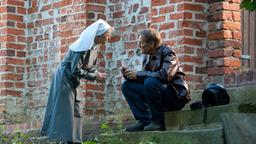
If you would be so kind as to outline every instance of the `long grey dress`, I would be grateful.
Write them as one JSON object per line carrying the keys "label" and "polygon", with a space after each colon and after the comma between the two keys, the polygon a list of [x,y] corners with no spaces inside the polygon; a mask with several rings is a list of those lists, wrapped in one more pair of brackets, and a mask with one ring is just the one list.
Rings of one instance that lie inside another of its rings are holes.
{"label": "long grey dress", "polygon": [[92,80],[96,80],[95,70],[96,72],[95,66],[97,55],[97,50],[92,49],[87,51],[81,52],[74,52],[69,50],[62,62],[54,74],[50,88],[46,110],[43,125],[41,130],[41,134],[49,137],[47,138],[64,141],[81,142],[82,140],[82,128],[81,113],[79,107],[79,102],[77,98],[76,88],[79,86],[81,78]]}

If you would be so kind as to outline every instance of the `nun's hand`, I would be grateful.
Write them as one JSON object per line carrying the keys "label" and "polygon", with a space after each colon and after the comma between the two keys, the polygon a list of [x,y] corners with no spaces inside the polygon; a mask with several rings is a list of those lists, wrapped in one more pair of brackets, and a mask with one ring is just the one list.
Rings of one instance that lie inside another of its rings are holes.
{"label": "nun's hand", "polygon": [[99,82],[104,82],[106,77],[106,74],[104,73],[99,72],[97,73],[96,74],[96,81]]}
{"label": "nun's hand", "polygon": [[132,79],[137,79],[136,72],[134,70],[128,69],[125,71],[125,76],[127,76],[127,78]]}

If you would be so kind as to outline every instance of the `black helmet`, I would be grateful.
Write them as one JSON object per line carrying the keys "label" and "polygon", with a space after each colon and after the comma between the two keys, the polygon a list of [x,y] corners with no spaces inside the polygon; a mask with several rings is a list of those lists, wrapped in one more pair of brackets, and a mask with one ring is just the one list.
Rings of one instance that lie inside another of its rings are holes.
{"label": "black helmet", "polygon": [[205,107],[212,106],[222,105],[229,104],[230,100],[230,98],[225,88],[221,85],[217,83],[210,83],[212,84],[208,84],[206,88],[204,90],[202,96],[202,103]]}

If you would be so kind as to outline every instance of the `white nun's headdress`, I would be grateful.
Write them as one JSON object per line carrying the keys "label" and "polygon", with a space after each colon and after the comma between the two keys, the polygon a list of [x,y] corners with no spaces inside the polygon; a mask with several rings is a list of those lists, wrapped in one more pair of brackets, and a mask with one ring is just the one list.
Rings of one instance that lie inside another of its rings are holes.
{"label": "white nun's headdress", "polygon": [[95,22],[87,27],[81,34],[79,38],[73,43],[69,46],[69,49],[73,51],[79,52],[82,51],[86,51],[91,49],[94,43],[94,40],[96,36],[99,36],[103,34],[108,30],[109,30],[111,26],[105,21],[101,19],[100,19]]}

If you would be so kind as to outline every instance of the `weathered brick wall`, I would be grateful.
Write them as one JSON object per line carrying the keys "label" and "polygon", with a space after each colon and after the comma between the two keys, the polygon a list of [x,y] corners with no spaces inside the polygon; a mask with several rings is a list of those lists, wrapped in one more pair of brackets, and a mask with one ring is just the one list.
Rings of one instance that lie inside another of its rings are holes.
{"label": "weathered brick wall", "polygon": [[139,49],[137,40],[139,31],[147,27],[148,23],[159,31],[163,37],[164,43],[170,45],[176,52],[180,59],[190,85],[192,89],[200,89],[210,82],[219,82],[229,86],[234,86],[256,82],[255,71],[249,71],[241,70],[240,65],[241,48],[240,17],[239,0],[227,0],[220,2],[201,0],[109,0],[24,0],[0,0],[0,92],[0,122],[5,123],[14,116],[18,118],[16,122],[21,122],[21,124],[13,125],[8,126],[10,132],[15,127],[23,129],[31,129],[40,127],[44,112],[51,80],[53,74],[61,60],[67,51],[70,44],[77,39],[79,35],[85,27],[100,18],[105,19],[115,28],[114,36],[108,44],[100,47],[101,50],[98,56],[98,64],[99,70],[107,73],[107,78],[105,83],[98,83],[83,80],[81,85],[78,90],[78,94],[83,103],[83,110],[86,118],[94,118],[98,116],[113,114],[118,113],[128,106],[122,95],[120,87],[123,81],[120,71],[121,63],[131,68],[140,69],[141,65],[141,54]]}
{"label": "weathered brick wall", "polygon": [[177,54],[179,58],[182,63],[183,69],[187,75],[186,78],[189,82],[190,87],[193,89],[202,88],[207,75],[206,74],[206,64],[207,60],[206,53],[206,45],[207,39],[206,37],[208,29],[207,14],[208,9],[208,5],[207,1],[177,0],[163,0],[161,1],[152,1],[152,27],[158,29],[161,33],[165,43],[171,46]]}
{"label": "weathered brick wall", "polygon": [[121,63],[126,66],[131,68],[140,69],[141,65],[141,55],[138,49],[138,44],[137,40],[139,31],[145,28],[147,23],[150,19],[150,10],[151,4],[149,0],[138,0],[130,1],[112,0],[108,0],[108,9],[106,13],[107,18],[112,25],[114,25],[116,31],[115,35],[111,41],[111,43],[106,46],[105,56],[106,66],[107,78],[105,86],[105,103],[104,108],[108,114],[123,109],[124,105],[127,106],[122,95],[121,90],[121,85],[123,80],[120,71],[121,67]]}
{"label": "weathered brick wall", "polygon": [[26,102],[24,101],[25,97],[25,72],[26,64],[25,66],[26,56],[26,41],[25,30],[26,26],[24,23],[24,19],[26,12],[24,5],[25,5],[24,1],[12,1],[0,0],[0,43],[1,41],[0,50],[0,107],[1,105],[0,115],[1,123],[12,122],[16,122],[21,120],[19,119],[24,119],[23,115],[25,114],[26,110]]}
{"label": "weathered brick wall", "polygon": [[242,78],[240,73],[241,69],[241,32],[241,17],[239,4],[240,0],[228,0],[221,2],[209,2],[209,33],[207,37],[208,39],[207,45],[209,50],[208,51],[208,56],[209,58],[207,68],[208,82],[218,82],[224,84],[228,87],[236,85],[242,85],[242,81],[249,81],[245,79],[247,78]]}

